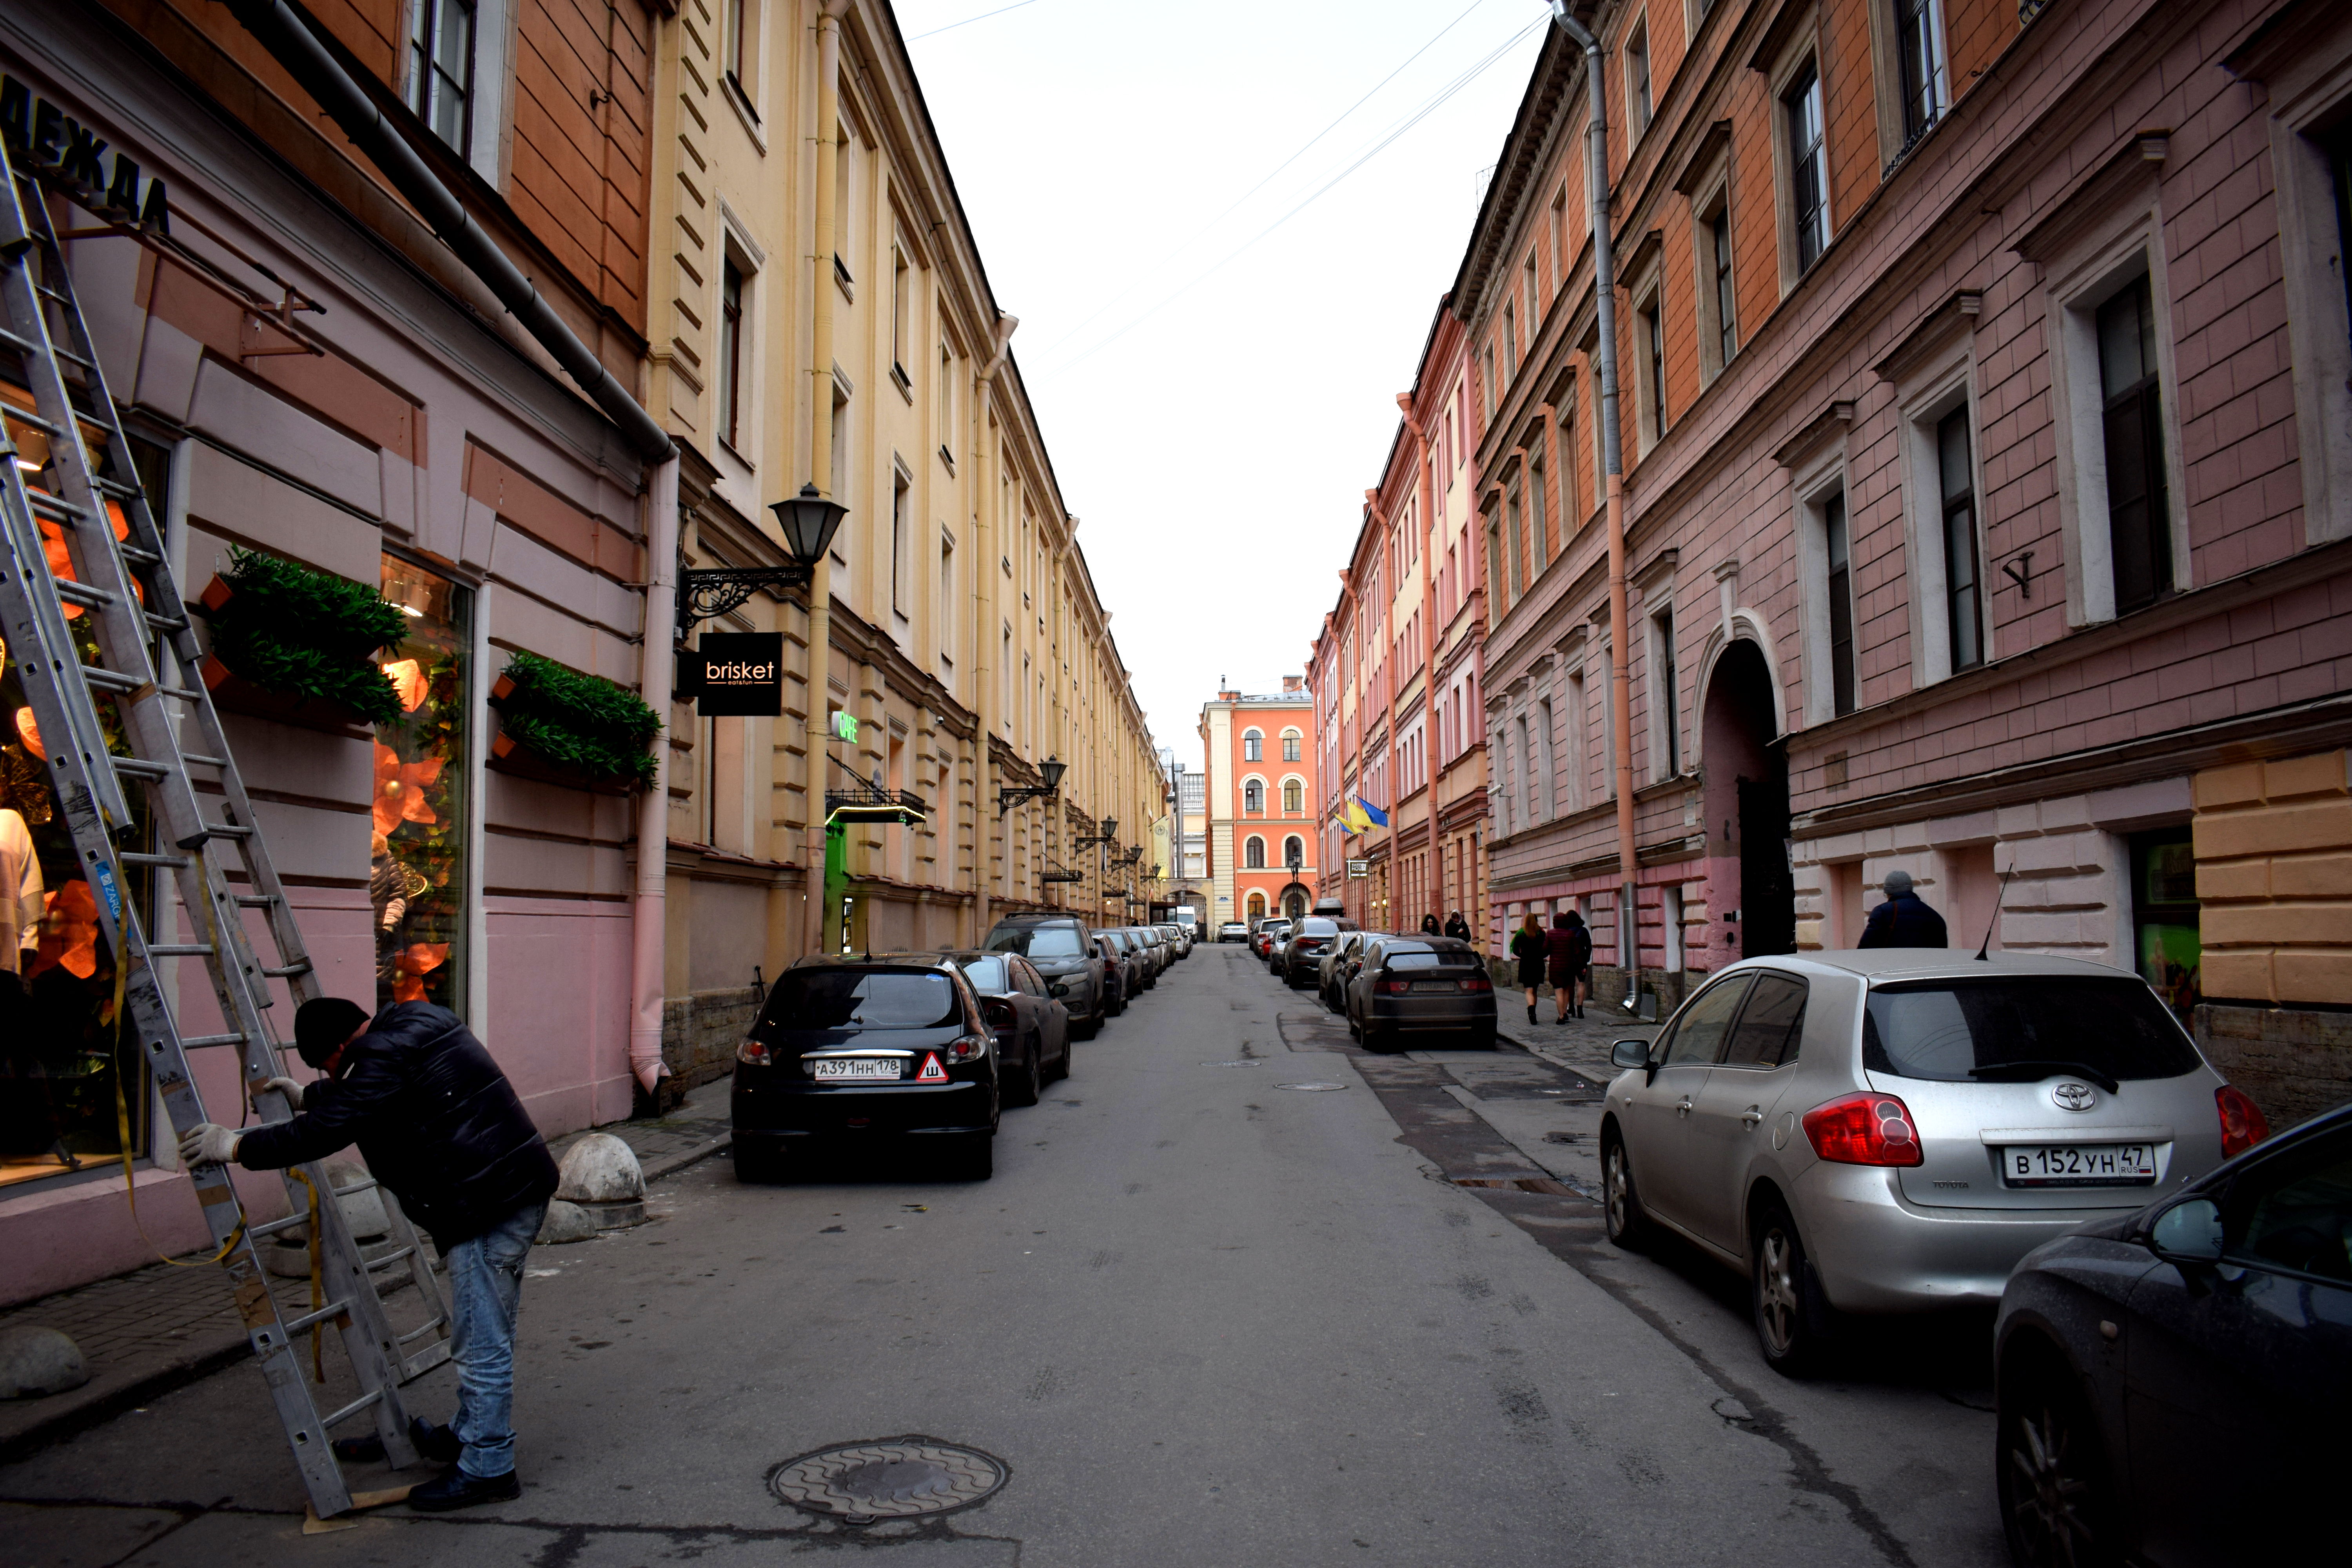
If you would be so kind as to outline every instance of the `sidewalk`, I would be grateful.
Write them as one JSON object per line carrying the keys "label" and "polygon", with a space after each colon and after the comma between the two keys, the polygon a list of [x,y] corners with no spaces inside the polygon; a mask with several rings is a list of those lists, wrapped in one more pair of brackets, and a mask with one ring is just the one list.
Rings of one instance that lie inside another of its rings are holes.
{"label": "sidewalk", "polygon": [[1553,1003],[1547,995],[1538,1009],[1539,1023],[1531,1026],[1525,1022],[1524,1002],[1517,992],[1498,995],[1498,1034],[1537,1056],[1576,1073],[1599,1086],[1607,1084],[1619,1071],[1610,1061],[1611,1046],[1619,1039],[1654,1040],[1660,1025],[1628,1019],[1616,1008],[1595,1004],[1586,1006],[1584,1018],[1553,1024]]}
{"label": "sidewalk", "polygon": [[[176,1268],[162,1263],[0,1310],[0,1330],[21,1324],[53,1328],[75,1340],[93,1375],[81,1387],[50,1396],[0,1401],[0,1463],[98,1424],[249,1355],[251,1350],[221,1273],[198,1252]],[[730,1143],[727,1079],[698,1088],[666,1119],[616,1123],[593,1130],[622,1137],[635,1151],[649,1184],[725,1148]],[[270,1279],[282,1314],[292,1317],[310,1310],[307,1279]],[[553,1140],[550,1146],[558,1161],[586,1131]]]}

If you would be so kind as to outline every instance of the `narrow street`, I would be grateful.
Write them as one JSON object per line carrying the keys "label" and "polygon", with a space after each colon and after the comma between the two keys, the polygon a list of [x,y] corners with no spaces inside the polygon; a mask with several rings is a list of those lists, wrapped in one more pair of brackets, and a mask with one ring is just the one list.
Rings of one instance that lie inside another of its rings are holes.
{"label": "narrow street", "polygon": [[[1838,1378],[1792,1384],[1761,1367],[1738,1281],[1680,1254],[1630,1258],[1607,1247],[1585,1173],[1598,1098],[1584,1079],[1524,1051],[1367,1056],[1308,994],[1287,992],[1238,946],[1202,946],[1091,1043],[1038,1107],[1005,1114],[993,1181],[965,1187],[871,1179],[800,1187],[744,1187],[714,1158],[655,1188],[655,1223],[531,1255],[517,1362],[521,1502],[432,1520],[392,1507],[341,1532],[301,1538],[303,1496],[252,1364],[241,1363],[0,1473],[0,1566],[303,1563],[619,1568],[688,1561],[716,1568],[856,1546],[909,1564],[1675,1563],[1826,1562],[1953,1567],[1999,1562],[1986,1371],[1973,1324],[1865,1336]],[[917,1433],[1001,1458],[1011,1479],[982,1505],[937,1520],[853,1529],[799,1514],[768,1491],[770,1471],[810,1448]],[[446,1369],[409,1391],[416,1409],[444,1419],[455,1380]]]}

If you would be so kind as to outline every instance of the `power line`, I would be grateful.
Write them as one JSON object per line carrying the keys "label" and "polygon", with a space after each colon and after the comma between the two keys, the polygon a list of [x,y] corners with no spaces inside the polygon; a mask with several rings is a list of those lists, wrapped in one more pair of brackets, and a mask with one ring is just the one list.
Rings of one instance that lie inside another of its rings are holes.
{"label": "power line", "polygon": [[1549,21],[1548,14],[1510,36],[1499,47],[1423,104],[1359,158],[1252,237],[1110,334],[1068,361],[1039,375],[1056,374],[1072,368],[1118,340],[1210,278],[1276,231],[1371,160],[1507,55],[1516,45]]}
{"label": "power line", "polygon": [[908,43],[929,37],[1036,3],[1036,0],[1015,0],[1013,4],[917,35],[908,38]]}

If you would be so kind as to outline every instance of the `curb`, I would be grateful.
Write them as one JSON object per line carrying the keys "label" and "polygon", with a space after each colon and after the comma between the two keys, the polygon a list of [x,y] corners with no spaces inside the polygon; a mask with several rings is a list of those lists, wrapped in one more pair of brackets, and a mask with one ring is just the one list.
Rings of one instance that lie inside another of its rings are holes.
{"label": "curb", "polygon": [[[251,1357],[251,1343],[241,1331],[224,1331],[207,1342],[190,1345],[182,1356],[127,1383],[57,1409],[18,1431],[0,1438],[0,1464],[13,1464]],[[732,1130],[643,1167],[643,1178],[648,1184],[668,1177],[732,1146]]]}

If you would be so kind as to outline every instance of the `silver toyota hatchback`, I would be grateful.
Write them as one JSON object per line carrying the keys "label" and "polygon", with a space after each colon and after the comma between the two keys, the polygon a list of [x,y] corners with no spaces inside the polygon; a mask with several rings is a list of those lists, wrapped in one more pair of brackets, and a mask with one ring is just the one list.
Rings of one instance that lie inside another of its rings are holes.
{"label": "silver toyota hatchback", "polygon": [[1651,1224],[1675,1232],[1748,1275],[1756,1329],[1769,1363],[1792,1373],[1814,1359],[1838,1312],[1895,1313],[1999,1301],[2009,1271],[2031,1249],[2076,1225],[2137,1209],[2205,1173],[2259,1137],[2260,1112],[2215,1072],[2150,988],[2134,974],[2067,958],[1877,949],[1753,959],[1727,967],[1685,1002],[1654,1042],[1619,1041],[1601,1131],[1607,1233],[1630,1248]]}

